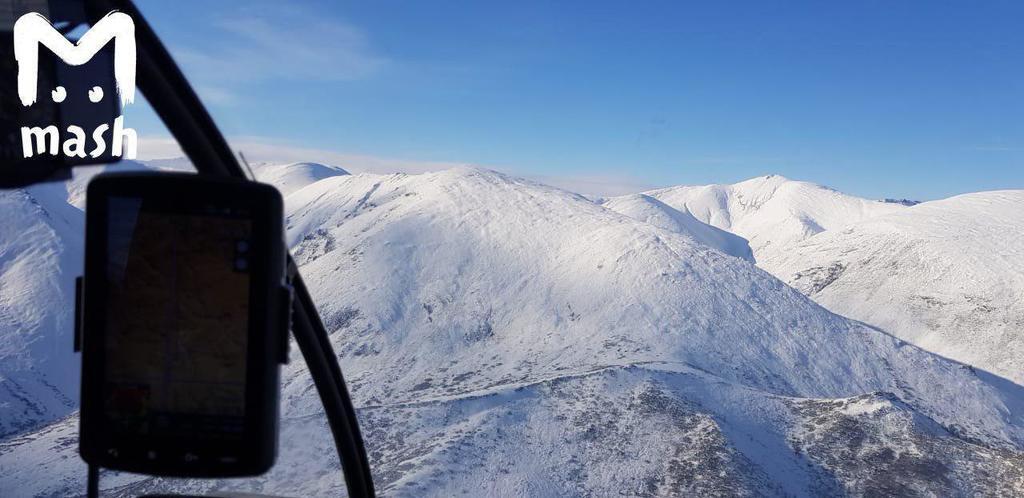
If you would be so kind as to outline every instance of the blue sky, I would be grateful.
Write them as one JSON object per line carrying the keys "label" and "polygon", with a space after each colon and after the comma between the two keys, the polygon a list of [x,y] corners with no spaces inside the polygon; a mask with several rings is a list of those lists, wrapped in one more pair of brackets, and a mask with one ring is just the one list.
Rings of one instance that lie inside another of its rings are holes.
{"label": "blue sky", "polygon": [[[138,0],[140,6],[184,68],[227,135],[242,140],[395,160],[470,163],[529,176],[593,180],[630,186],[731,182],[771,172],[812,181],[865,197],[939,198],[962,192],[1024,186],[1024,4],[1017,2],[598,2],[507,1],[495,2],[404,1],[249,3]],[[139,111],[131,124],[149,136],[162,134],[151,116]]]}

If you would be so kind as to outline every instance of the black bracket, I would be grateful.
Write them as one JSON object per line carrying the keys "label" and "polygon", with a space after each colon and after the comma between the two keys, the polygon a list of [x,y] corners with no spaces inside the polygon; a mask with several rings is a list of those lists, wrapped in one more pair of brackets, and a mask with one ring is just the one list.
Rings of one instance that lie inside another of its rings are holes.
{"label": "black bracket", "polygon": [[279,348],[280,354],[279,362],[282,364],[288,364],[289,360],[290,344],[290,338],[292,326],[292,318],[293,312],[292,308],[294,291],[292,285],[288,284],[280,286],[280,314],[282,323],[281,326],[280,344]]}
{"label": "black bracket", "polygon": [[80,352],[82,347],[83,331],[84,294],[83,288],[84,278],[80,276],[75,278],[74,320],[74,329],[73,333],[74,337],[74,352]]}

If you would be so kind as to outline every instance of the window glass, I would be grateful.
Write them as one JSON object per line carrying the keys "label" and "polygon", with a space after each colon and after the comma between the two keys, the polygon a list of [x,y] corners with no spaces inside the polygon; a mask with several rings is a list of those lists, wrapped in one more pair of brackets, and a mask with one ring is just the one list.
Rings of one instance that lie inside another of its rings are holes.
{"label": "window glass", "polygon": [[[139,5],[232,145],[260,180],[274,185],[285,195],[287,244],[313,296],[355,404],[378,493],[405,496],[620,496],[1024,495],[1024,126],[1022,6],[1013,4],[919,6],[878,3],[771,5],[754,2],[167,2],[139,0]],[[32,391],[40,418],[0,417],[1,482],[27,482],[27,494],[69,494],[52,476],[85,476],[73,452],[76,371],[52,366],[76,360],[49,354],[66,342],[68,280],[76,271],[82,194],[88,169],[65,186],[41,186],[0,196],[12,221],[0,226],[0,331],[15,339],[0,348],[6,402]],[[268,475],[246,480],[165,480],[123,475],[103,481],[130,491],[239,491],[304,496],[340,495],[345,483],[315,388],[296,347],[282,373],[280,459]],[[125,114],[140,135],[139,160],[122,168],[192,169],[158,118],[141,98]]]}

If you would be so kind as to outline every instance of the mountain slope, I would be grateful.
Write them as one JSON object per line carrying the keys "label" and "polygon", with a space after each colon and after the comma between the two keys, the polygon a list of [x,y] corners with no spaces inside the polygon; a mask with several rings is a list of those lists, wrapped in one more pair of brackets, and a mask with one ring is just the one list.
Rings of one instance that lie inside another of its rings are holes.
{"label": "mountain slope", "polygon": [[[663,360],[689,363],[730,379],[781,394],[828,396],[867,392],[895,374],[892,369],[909,367],[904,360],[881,371],[872,358],[894,353],[872,343],[892,340],[827,312],[751,264],[724,256],[688,238],[612,213],[580,197],[558,190],[479,170],[455,170],[437,174],[384,176],[357,175],[327,179],[294,194],[296,203],[288,218],[290,244],[321,304],[321,312],[330,329],[344,329],[353,334],[340,350],[353,370],[372,372],[382,363],[395,365],[387,380],[376,379],[362,390],[369,404],[385,398],[395,401],[394,389],[415,393],[414,400],[430,393],[442,395],[452,388],[434,384],[457,378],[462,390],[588,370],[595,365]],[[480,358],[499,357],[485,372],[479,369]],[[458,364],[443,368],[435,363],[439,357]],[[910,379],[917,372],[910,368],[898,376]],[[924,362],[927,354],[906,359]],[[352,379],[359,386],[363,380],[357,372]]]}
{"label": "mountain slope", "polygon": [[74,278],[81,273],[83,214],[66,202],[67,192],[62,184],[46,184],[23,189],[0,191],[0,212],[4,213],[4,222],[0,224],[0,439],[67,414],[78,404],[78,360],[72,349]]}
{"label": "mountain slope", "polygon": [[1020,191],[984,192],[924,203],[903,201],[877,202],[846,195],[815,185],[770,175],[731,185],[668,188],[648,193],[672,206],[694,212],[698,218],[750,239],[758,265],[836,313],[868,323],[925,349],[993,372],[1024,384],[1024,304],[1024,269],[1019,256],[1024,249],[1024,218]]}
{"label": "mountain slope", "polygon": [[699,221],[687,210],[679,211],[652,197],[642,194],[612,198],[602,203],[603,206],[617,212],[664,229],[690,236],[699,242],[719,250],[724,253],[753,262],[753,256],[747,241],[741,237]]}
{"label": "mountain slope", "polygon": [[813,183],[790,180],[778,175],[768,175],[733,184],[698,186],[675,186],[645,193],[678,210],[687,210],[698,220],[738,235],[748,240],[754,255],[758,260],[786,250],[789,245],[826,230],[840,228],[852,223],[878,215],[902,211],[908,207],[901,204],[867,200],[847,195]]}
{"label": "mountain slope", "polygon": [[[1019,494],[1024,473],[1024,455],[1019,451],[983,446],[957,436],[889,393],[872,393],[834,400],[781,397],[746,388],[679,365],[651,364],[601,369],[585,374],[496,389],[490,392],[402,404],[361,407],[359,413],[379,493],[389,496],[450,496],[455,494],[549,496],[623,495],[656,496],[829,496],[842,495],[957,496]],[[256,479],[215,481],[177,480],[106,474],[101,481],[112,496],[129,496],[173,490],[197,493],[225,490],[309,496],[341,495],[345,486],[322,417],[297,417],[284,420],[279,462],[271,472]],[[43,483],[40,493],[58,493],[69,486],[48,476],[67,476],[80,482],[85,470],[75,458],[62,458],[59,449],[73,447],[74,421],[70,420],[0,448],[0,460],[14,450],[24,457],[3,467],[29,482]]]}
{"label": "mountain slope", "polygon": [[256,164],[252,166],[254,174],[259,181],[271,184],[278,188],[282,195],[286,196],[299,189],[320,180],[334,176],[350,174],[342,168],[309,162],[300,162],[298,163],[272,164]]}
{"label": "mountain slope", "polygon": [[[1024,392],[1018,387],[925,352],[878,331],[829,312],[750,263],[699,243],[694,238],[624,216],[570,193],[486,171],[462,169],[423,175],[356,175],[325,178],[289,195],[288,238],[330,334],[359,412],[378,488],[396,496],[453,495],[719,494],[816,496],[845,492],[868,494],[892,490],[935,495],[1024,493]],[[123,495],[169,487],[181,491],[236,489],[304,495],[332,495],[343,487],[322,421],[321,409],[305,367],[296,357],[283,371],[282,458],[270,475],[250,481],[168,481],[104,476],[104,485]],[[18,490],[11,495],[64,494],[80,486],[85,475],[67,441],[73,418],[0,445],[0,488]]]}
{"label": "mountain slope", "polygon": [[1024,190],[973,193],[925,203],[896,213],[867,220],[842,229],[822,233],[792,246],[789,250],[759,262],[763,267],[833,311],[874,325],[923,348],[989,370],[1024,385],[1024,208]]}
{"label": "mountain slope", "polygon": [[[67,203],[82,211],[85,209],[87,187],[92,178],[100,174],[108,172],[138,172],[170,169],[154,164],[178,165],[181,161],[172,161],[166,160],[141,162],[129,160],[124,160],[114,164],[78,167],[73,168],[73,177],[65,183],[67,194]],[[183,169],[177,171],[188,171]]]}

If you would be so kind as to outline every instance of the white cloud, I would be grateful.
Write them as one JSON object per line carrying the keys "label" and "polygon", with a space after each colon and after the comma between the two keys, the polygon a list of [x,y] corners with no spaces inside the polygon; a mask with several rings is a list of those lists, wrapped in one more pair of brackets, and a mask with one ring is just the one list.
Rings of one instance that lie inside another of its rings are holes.
{"label": "white cloud", "polygon": [[298,146],[258,137],[240,137],[229,140],[232,146],[241,151],[249,162],[316,162],[340,166],[352,172],[360,172],[384,174],[389,173],[419,173],[443,170],[470,164],[460,162],[415,160],[382,157],[362,154],[354,154],[322,149]]}
{"label": "white cloud", "polygon": [[234,104],[238,99],[235,93],[223,87],[211,85],[203,85],[196,88],[196,91],[204,102],[223,105]]}
{"label": "white cloud", "polygon": [[184,156],[183,152],[179,145],[173,138],[165,137],[153,137],[141,136],[139,139],[137,159],[142,161],[177,158]]}
{"label": "white cloud", "polygon": [[220,32],[215,43],[172,46],[172,51],[191,75],[195,75],[201,81],[240,81],[297,80],[333,81],[359,79],[374,74],[388,63],[387,59],[372,50],[365,34],[359,29],[341,20],[329,19],[303,8],[290,4],[286,6],[263,5],[231,18],[223,18],[214,22],[212,27]]}

